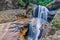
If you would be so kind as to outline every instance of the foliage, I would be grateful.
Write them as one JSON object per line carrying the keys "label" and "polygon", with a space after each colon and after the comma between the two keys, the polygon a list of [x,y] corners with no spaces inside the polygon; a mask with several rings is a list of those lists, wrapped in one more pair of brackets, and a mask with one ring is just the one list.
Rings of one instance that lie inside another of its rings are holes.
{"label": "foliage", "polygon": [[54,0],[32,0],[32,3],[34,3],[45,6]]}
{"label": "foliage", "polygon": [[25,6],[25,2],[24,4],[23,0],[18,0],[18,4],[22,6],[23,8]]}
{"label": "foliage", "polygon": [[52,35],[58,30],[60,30],[60,18],[58,17],[52,21],[51,31],[50,34]]}
{"label": "foliage", "polygon": [[[27,0],[31,2],[29,3],[33,3],[45,6],[54,0]],[[18,4],[22,5],[20,6],[25,6],[24,0],[18,0]]]}

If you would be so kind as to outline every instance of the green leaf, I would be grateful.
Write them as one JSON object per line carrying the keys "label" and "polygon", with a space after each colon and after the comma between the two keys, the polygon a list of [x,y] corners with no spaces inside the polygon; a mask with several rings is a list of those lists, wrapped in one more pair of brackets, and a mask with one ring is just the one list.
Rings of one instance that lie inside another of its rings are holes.
{"label": "green leaf", "polygon": [[24,4],[23,0],[18,0],[18,4],[22,5],[20,6],[25,6],[25,2]]}

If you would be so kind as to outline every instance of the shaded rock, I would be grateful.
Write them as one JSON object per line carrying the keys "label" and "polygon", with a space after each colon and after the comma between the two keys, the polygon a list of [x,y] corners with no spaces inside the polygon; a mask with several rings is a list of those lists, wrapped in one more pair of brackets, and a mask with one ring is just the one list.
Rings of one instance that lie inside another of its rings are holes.
{"label": "shaded rock", "polygon": [[18,4],[17,0],[0,0],[0,10],[4,10],[11,9],[15,9],[19,8],[18,5]]}
{"label": "shaded rock", "polygon": [[7,8],[11,9],[14,9],[18,8],[18,4],[17,0],[5,0],[6,8],[9,9]]}

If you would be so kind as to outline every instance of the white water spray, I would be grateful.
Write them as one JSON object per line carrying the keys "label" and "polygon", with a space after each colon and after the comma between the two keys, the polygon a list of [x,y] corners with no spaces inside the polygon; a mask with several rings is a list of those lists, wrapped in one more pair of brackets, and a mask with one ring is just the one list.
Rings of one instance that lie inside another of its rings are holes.
{"label": "white water spray", "polygon": [[[35,15],[35,14],[38,14],[38,16],[35,19],[36,20],[36,32],[35,33],[36,33],[36,37],[35,37],[35,40],[38,40],[38,37],[40,33],[40,27],[42,26],[43,23],[47,22],[47,17],[48,17],[48,9],[45,7],[44,6],[40,6],[40,5],[38,6],[38,13],[35,13],[35,11],[37,11],[37,10],[33,10],[33,13]],[[35,9],[36,9],[36,8]],[[37,32],[37,33],[36,32]]]}

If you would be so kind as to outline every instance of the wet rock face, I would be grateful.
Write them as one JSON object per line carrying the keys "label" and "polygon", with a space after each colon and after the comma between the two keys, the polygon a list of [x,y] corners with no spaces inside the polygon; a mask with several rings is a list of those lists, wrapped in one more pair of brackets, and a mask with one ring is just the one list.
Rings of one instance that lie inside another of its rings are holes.
{"label": "wet rock face", "polygon": [[0,3],[0,7],[1,9],[0,10],[12,9],[17,9],[18,7],[19,9],[17,0],[1,0]]}

